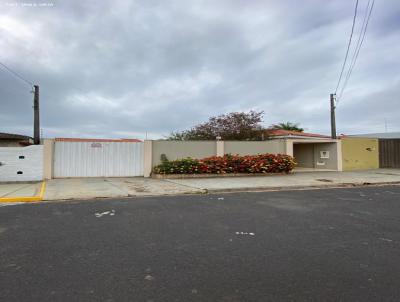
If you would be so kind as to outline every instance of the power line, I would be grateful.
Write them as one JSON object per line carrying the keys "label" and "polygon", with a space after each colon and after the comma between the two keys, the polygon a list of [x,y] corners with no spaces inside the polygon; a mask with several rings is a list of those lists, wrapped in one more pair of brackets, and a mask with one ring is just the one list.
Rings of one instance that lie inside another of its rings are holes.
{"label": "power line", "polygon": [[353,55],[348,72],[347,71],[346,77],[339,96],[339,100],[341,99],[343,94],[351,75],[355,65],[360,52],[360,50],[364,41],[369,22],[372,12],[374,6],[375,0],[372,0],[372,3],[370,8],[369,9],[370,0],[369,0],[367,5],[366,12],[364,16],[363,24],[360,33],[355,50],[354,51]]}
{"label": "power line", "polygon": [[[370,4],[371,0],[368,0],[367,7],[366,7],[363,19],[363,21],[358,38],[354,52],[351,60],[350,67],[353,66],[356,56],[358,48],[359,49],[362,39],[363,36],[362,33],[364,30],[366,23],[367,17],[368,19],[368,15],[370,8]],[[347,73],[346,78],[348,77],[349,69]]]}
{"label": "power line", "polygon": [[337,85],[335,90],[335,94],[336,94],[342,78],[343,72],[345,68],[349,52],[352,40],[355,24],[356,19],[357,15],[358,5],[359,0],[356,0],[355,8],[354,13],[352,25],[351,32],[346,52],[344,61],[342,67]]}
{"label": "power line", "polygon": [[33,87],[33,83],[27,80],[21,76],[16,72],[14,71],[3,63],[1,61],[0,64],[1,65],[9,72],[17,78],[22,81],[28,84],[31,88]]}

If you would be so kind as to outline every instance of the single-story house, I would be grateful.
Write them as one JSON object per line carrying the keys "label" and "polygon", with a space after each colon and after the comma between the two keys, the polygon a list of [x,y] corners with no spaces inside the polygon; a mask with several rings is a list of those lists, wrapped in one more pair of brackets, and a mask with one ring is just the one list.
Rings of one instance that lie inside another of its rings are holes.
{"label": "single-story house", "polygon": [[0,132],[0,147],[19,147],[28,146],[33,144],[33,138],[29,136],[16,134],[8,133],[4,133]]}

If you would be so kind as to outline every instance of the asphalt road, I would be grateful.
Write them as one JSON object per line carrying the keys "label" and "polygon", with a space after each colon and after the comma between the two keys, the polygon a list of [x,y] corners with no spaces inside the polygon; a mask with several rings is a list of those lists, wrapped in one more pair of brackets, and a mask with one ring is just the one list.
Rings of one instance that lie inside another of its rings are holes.
{"label": "asphalt road", "polygon": [[400,301],[400,187],[359,188],[282,192],[246,193],[87,201],[34,204],[0,207],[0,301],[196,301],[363,301]]}

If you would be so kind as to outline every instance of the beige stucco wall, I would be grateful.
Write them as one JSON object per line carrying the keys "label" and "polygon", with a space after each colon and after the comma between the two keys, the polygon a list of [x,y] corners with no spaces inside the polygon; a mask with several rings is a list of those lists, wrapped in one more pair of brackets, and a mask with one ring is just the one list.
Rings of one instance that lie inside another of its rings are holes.
{"label": "beige stucco wall", "polygon": [[370,138],[343,138],[342,141],[343,165],[343,170],[350,170],[373,169],[379,169],[379,140]]}
{"label": "beige stucco wall", "polygon": [[144,142],[144,163],[143,167],[144,177],[150,177],[151,175],[153,165],[152,164],[153,160],[152,155],[153,150],[152,145],[153,147],[153,141],[147,140],[145,141]]}
{"label": "beige stucco wall", "polygon": [[[338,143],[322,143],[318,144],[314,144],[314,159],[315,165],[314,167],[318,169],[323,169],[338,170],[337,144]],[[329,158],[321,158],[321,154],[319,153],[322,151],[328,151],[329,153]]]}
{"label": "beige stucco wall", "polygon": [[43,178],[46,179],[52,179],[53,177],[54,154],[54,139],[47,139],[43,140]]}
{"label": "beige stucco wall", "polygon": [[216,141],[153,141],[152,150],[152,165],[153,167],[161,163],[160,158],[161,154],[165,154],[169,160],[173,160],[185,158],[189,157],[194,158],[202,158],[216,155]]}
{"label": "beige stucco wall", "polygon": [[268,141],[225,141],[224,150],[225,154],[232,153],[230,154],[248,155],[252,155],[268,153],[277,154],[284,154],[286,149],[285,142],[284,140],[272,140]]}

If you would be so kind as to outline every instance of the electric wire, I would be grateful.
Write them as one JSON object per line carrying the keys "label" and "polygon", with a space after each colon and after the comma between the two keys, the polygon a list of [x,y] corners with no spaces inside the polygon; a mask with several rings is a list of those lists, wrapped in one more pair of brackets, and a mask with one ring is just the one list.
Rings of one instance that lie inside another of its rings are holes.
{"label": "electric wire", "polygon": [[365,39],[367,29],[372,12],[374,6],[375,0],[372,0],[372,3],[370,9],[369,7],[370,1],[368,1],[366,13],[364,16],[363,26],[361,29],[360,35],[355,49],[353,55],[348,72],[347,72],[345,80],[339,95],[338,100],[341,100],[345,89],[349,80],[353,70],[358,58],[360,51],[361,48]]}
{"label": "electric wire", "polygon": [[344,61],[342,66],[338,82],[335,91],[335,95],[339,87],[343,74],[346,64],[350,48],[354,31],[355,23],[356,22],[358,6],[359,0],[356,0],[352,25],[351,31],[348,43]]}
{"label": "electric wire", "polygon": [[32,88],[34,86],[32,82],[29,81],[21,76],[16,72],[14,71],[6,65],[0,61],[0,65],[4,67],[4,69],[11,73],[13,76],[26,83]]}

